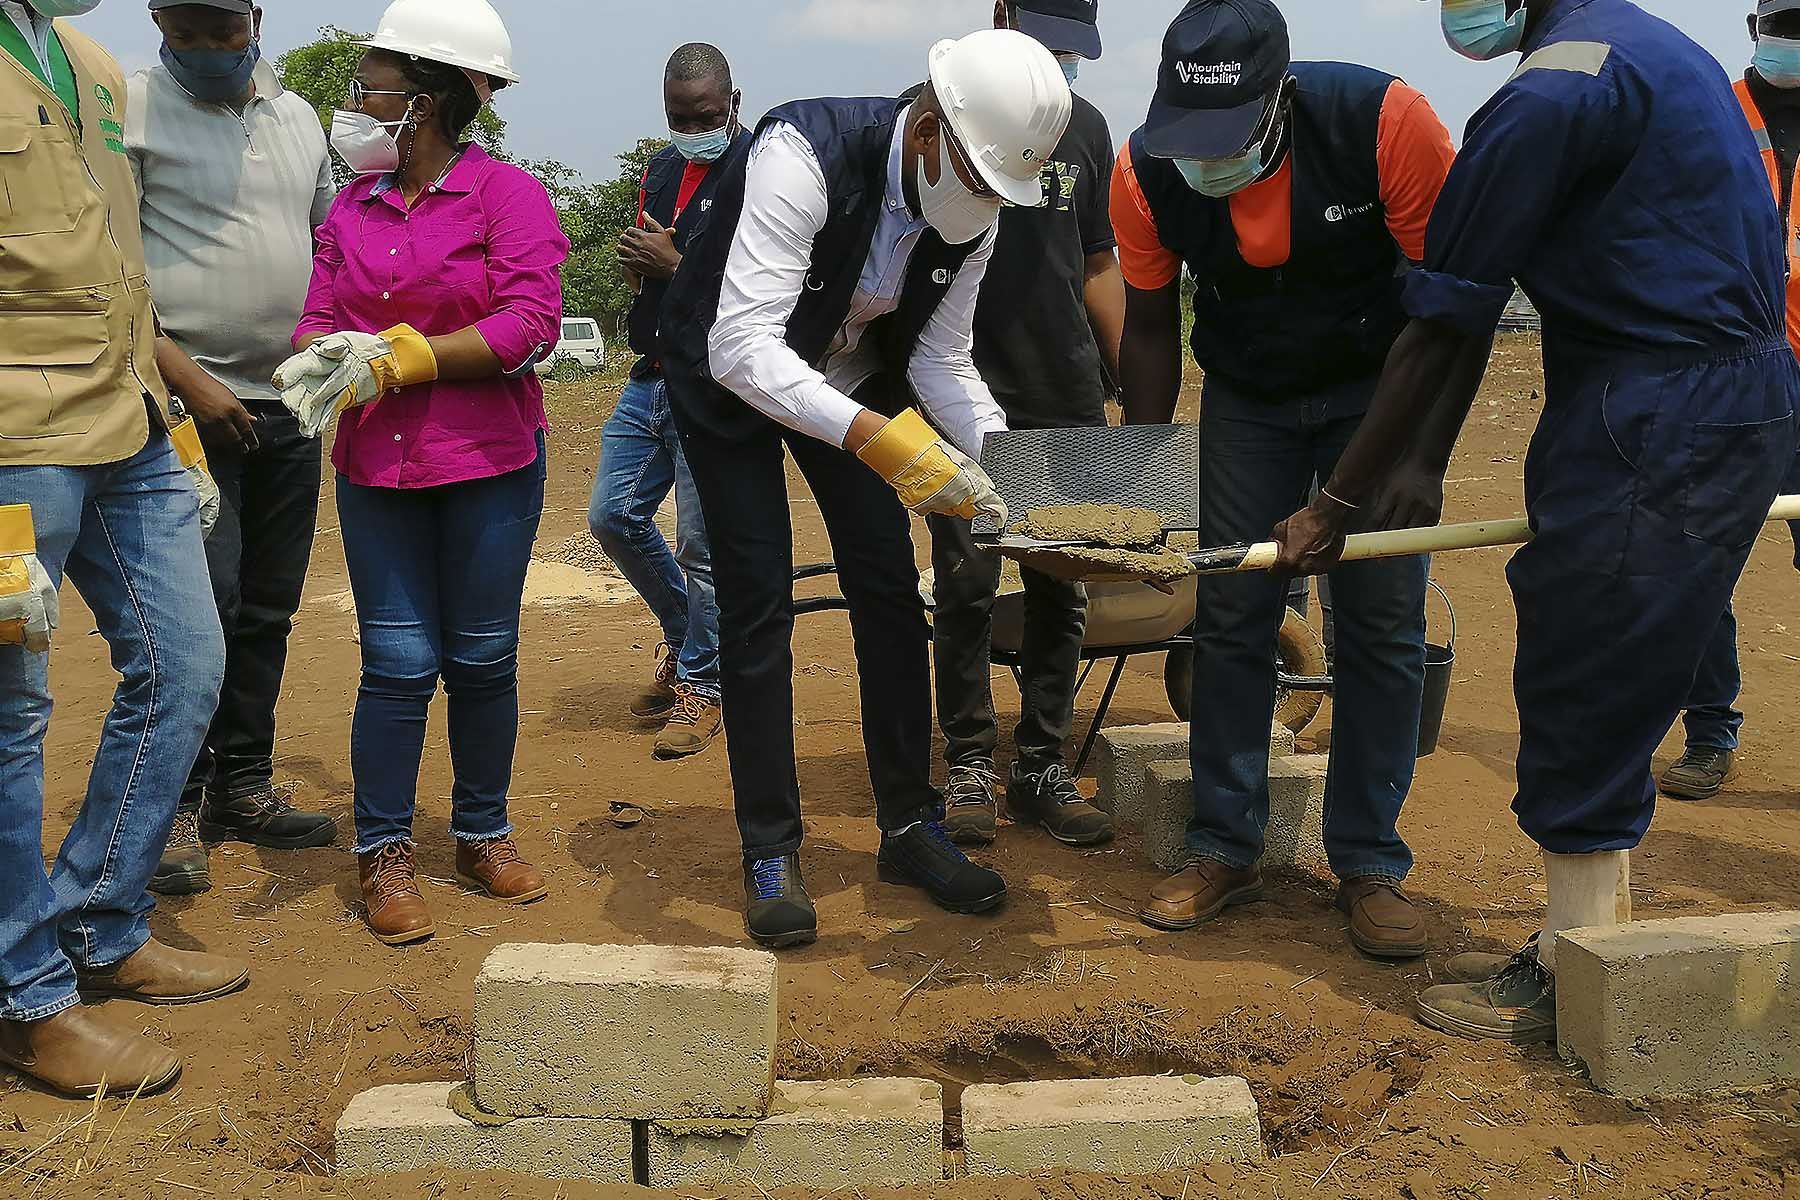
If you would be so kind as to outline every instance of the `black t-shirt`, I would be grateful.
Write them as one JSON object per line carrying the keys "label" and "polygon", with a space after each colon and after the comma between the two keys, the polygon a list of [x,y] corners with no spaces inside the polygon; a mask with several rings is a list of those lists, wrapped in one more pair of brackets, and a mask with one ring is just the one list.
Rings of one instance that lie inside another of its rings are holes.
{"label": "black t-shirt", "polygon": [[1069,128],[1044,170],[1045,204],[1035,209],[1008,207],[1002,213],[997,242],[981,290],[974,322],[974,356],[978,369],[1015,429],[1104,425],[1107,388],[1101,356],[1090,326],[1085,301],[1085,256],[1116,247],[1109,206],[1113,146],[1104,116],[1092,105],[1077,95]]}

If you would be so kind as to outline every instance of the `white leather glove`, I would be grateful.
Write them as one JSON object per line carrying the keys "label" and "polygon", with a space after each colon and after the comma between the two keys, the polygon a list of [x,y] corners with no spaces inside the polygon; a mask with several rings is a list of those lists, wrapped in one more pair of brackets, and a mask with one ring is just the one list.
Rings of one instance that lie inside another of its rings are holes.
{"label": "white leather glove", "polygon": [[285,362],[275,373],[274,385],[282,391],[284,404],[293,412],[307,437],[318,437],[343,410],[373,402],[393,388],[437,380],[437,361],[426,337],[404,323],[377,335],[351,331],[328,334]]}
{"label": "white leather glove", "polygon": [[885,425],[858,453],[858,457],[894,488],[907,508],[917,513],[955,516],[971,520],[981,515],[991,516],[1002,529],[1009,521],[1008,507],[981,466],[942,438],[915,409],[908,409]]}
{"label": "white leather glove", "polygon": [[222,498],[219,488],[211,476],[197,427],[192,417],[180,421],[171,432],[171,438],[181,463],[195,487],[198,500],[203,539],[209,538],[216,527],[222,505]]}
{"label": "white leather glove", "polygon": [[48,653],[60,616],[58,592],[35,554],[35,535],[31,510],[28,505],[0,506],[0,644],[22,645],[32,653]]}

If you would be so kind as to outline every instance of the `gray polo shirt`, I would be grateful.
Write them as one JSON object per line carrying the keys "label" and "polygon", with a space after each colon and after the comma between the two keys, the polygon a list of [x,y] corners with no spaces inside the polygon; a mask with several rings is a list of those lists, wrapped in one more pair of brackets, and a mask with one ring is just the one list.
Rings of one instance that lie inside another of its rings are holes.
{"label": "gray polo shirt", "polygon": [[164,332],[201,366],[242,399],[279,399],[270,376],[291,352],[291,340],[303,309],[314,256],[313,230],[326,218],[334,193],[327,143],[318,115],[302,97],[284,90],[273,68],[264,61],[254,72],[255,96],[241,115],[231,105],[196,101],[159,65],[136,73],[128,82],[126,145],[139,186],[146,257],[152,292]]}

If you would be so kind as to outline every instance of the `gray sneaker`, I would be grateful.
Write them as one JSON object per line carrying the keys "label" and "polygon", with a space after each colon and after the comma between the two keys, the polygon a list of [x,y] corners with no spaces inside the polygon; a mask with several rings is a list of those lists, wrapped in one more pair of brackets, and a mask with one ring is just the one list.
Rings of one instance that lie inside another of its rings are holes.
{"label": "gray sneaker", "polygon": [[994,763],[988,759],[971,759],[951,767],[945,795],[946,815],[943,824],[953,842],[962,845],[988,845],[995,841],[997,834],[997,805],[995,795],[998,779]]}
{"label": "gray sneaker", "polygon": [[1514,956],[1496,976],[1483,982],[1439,985],[1423,991],[1416,1002],[1420,1021],[1435,1029],[1465,1038],[1527,1044],[1555,1040],[1556,1026],[1554,977],[1541,966],[1535,940]]}

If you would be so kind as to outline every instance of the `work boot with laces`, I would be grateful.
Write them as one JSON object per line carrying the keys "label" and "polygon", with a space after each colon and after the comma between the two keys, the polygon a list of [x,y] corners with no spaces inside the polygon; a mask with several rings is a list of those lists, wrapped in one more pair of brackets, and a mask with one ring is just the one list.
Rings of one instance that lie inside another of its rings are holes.
{"label": "work boot with laces", "polygon": [[944,824],[952,840],[961,845],[989,845],[997,838],[997,806],[995,794],[998,779],[993,760],[985,758],[976,758],[952,765],[945,793],[946,817]]}
{"label": "work boot with laces", "polygon": [[1483,982],[1446,984],[1426,989],[1417,999],[1417,1011],[1422,1022],[1435,1029],[1470,1039],[1503,1041],[1518,1044],[1554,1041],[1556,1032],[1555,977],[1541,966],[1535,938],[1494,977]]}
{"label": "work boot with laces", "polygon": [[430,938],[436,929],[417,883],[415,851],[412,844],[401,842],[358,855],[360,882],[369,927],[376,938],[388,945],[399,945]]}
{"label": "work boot with laces", "polygon": [[1068,845],[1084,847],[1107,843],[1115,836],[1111,817],[1086,800],[1061,762],[1054,762],[1034,771],[1015,763],[1010,774],[1007,795],[1008,817],[1021,824],[1041,824],[1053,838]]}
{"label": "work boot with laces", "polygon": [[1006,881],[996,872],[973,864],[952,841],[944,825],[936,821],[919,822],[898,833],[883,836],[878,854],[878,877],[884,882],[922,888],[938,906],[952,912],[964,914],[984,913],[1000,906],[1007,897]]}
{"label": "work boot with laces", "polygon": [[655,757],[664,760],[679,759],[699,754],[718,738],[723,729],[722,707],[718,699],[698,691],[686,684],[676,684],[677,703],[655,743]]}
{"label": "work boot with laces", "polygon": [[1735,774],[1735,753],[1729,750],[1689,746],[1680,759],[1669,767],[1660,780],[1660,791],[1665,795],[1680,800],[1698,802],[1716,797]]}
{"label": "work boot with laces", "polygon": [[334,843],[337,833],[335,821],[327,814],[301,811],[292,804],[290,788],[278,789],[266,783],[253,790],[237,796],[209,794],[204,802],[200,819],[200,836],[209,843],[233,840],[261,847],[282,850],[324,847]]}
{"label": "work boot with laces", "polygon": [[481,888],[492,898],[511,904],[527,904],[548,895],[549,887],[543,873],[522,859],[512,837],[479,841],[457,840],[456,870],[459,876]]}
{"label": "work boot with laces", "polygon": [[659,659],[650,684],[631,701],[630,710],[634,716],[646,721],[663,721],[674,711],[679,700],[676,690],[677,668],[677,652],[665,643],[658,646]]}
{"label": "work boot with laces", "polygon": [[200,895],[210,890],[211,884],[208,853],[201,837],[198,817],[194,813],[178,812],[162,855],[148,885],[150,892],[165,896]]}
{"label": "work boot with laces", "polygon": [[817,914],[803,881],[797,854],[751,862],[745,865],[746,929],[752,939],[766,948],[779,949],[814,943],[817,938]]}

